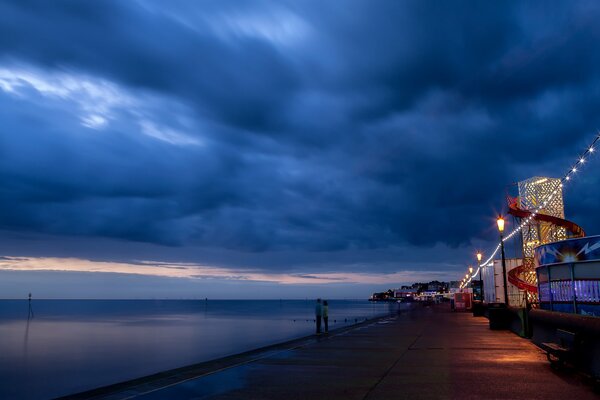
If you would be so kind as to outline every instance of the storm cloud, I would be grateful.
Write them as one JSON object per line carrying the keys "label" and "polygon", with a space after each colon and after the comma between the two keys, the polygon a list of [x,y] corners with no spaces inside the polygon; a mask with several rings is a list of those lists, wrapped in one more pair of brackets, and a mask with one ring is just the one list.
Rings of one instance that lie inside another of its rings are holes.
{"label": "storm cloud", "polygon": [[[342,2],[286,1],[191,2],[187,1],[14,1],[0,3],[0,229],[10,233],[40,233],[55,236],[101,238],[187,248],[205,248],[254,253],[291,252],[310,254],[375,251],[386,264],[398,248],[460,250],[461,254],[496,239],[489,219],[505,207],[505,193],[512,183],[536,175],[560,176],[600,128],[599,5],[595,2],[554,2],[551,7],[535,2],[346,1]],[[600,231],[600,218],[593,213],[600,187],[593,160],[567,194],[567,214],[591,233]],[[269,269],[292,269],[292,260],[264,264]]]}

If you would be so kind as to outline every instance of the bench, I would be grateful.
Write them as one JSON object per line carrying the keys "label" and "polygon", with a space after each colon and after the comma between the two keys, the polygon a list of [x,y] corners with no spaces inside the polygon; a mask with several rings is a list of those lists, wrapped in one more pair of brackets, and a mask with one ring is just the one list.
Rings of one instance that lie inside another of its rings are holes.
{"label": "bench", "polygon": [[563,366],[565,362],[571,359],[575,352],[577,335],[574,333],[560,329],[556,329],[556,336],[559,342],[558,343],[550,342],[542,343],[541,346],[546,352],[547,357],[553,368],[559,368]]}

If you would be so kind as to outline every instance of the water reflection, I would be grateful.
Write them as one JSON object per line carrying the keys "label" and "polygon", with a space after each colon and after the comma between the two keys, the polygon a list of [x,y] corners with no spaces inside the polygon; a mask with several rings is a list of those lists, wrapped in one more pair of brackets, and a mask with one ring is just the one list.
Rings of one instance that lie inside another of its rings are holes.
{"label": "water reflection", "polygon": [[143,400],[184,399],[192,399],[199,400],[212,397],[221,394],[237,389],[241,388],[247,383],[247,373],[251,366],[247,365],[221,371],[216,374],[211,374],[185,382],[160,390],[148,393],[137,397],[138,399]]}
{"label": "water reflection", "polygon": [[28,351],[29,331],[29,328],[31,320],[31,317],[27,317],[25,332],[23,346],[23,352],[24,358],[26,361],[27,357]]}
{"label": "water reflection", "polygon": [[[25,312],[25,301],[6,301],[0,301],[0,377],[0,398],[40,399],[56,397],[153,373],[216,358],[310,334],[314,328],[313,322],[314,303],[310,301],[149,301],[59,301],[39,300],[35,302],[36,314]],[[390,311],[388,305],[363,302],[341,302],[330,301],[330,318],[337,320],[333,328],[352,323]]]}

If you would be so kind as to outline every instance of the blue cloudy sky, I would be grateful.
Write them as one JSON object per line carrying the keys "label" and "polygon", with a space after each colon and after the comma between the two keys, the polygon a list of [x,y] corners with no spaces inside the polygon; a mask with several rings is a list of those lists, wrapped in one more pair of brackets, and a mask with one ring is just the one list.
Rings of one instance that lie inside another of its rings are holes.
{"label": "blue cloudy sky", "polygon": [[[0,5],[0,297],[22,297],[31,291],[39,297],[200,298],[362,297],[401,283],[461,277],[475,250],[494,248],[494,215],[506,208],[505,194],[512,183],[536,175],[560,176],[600,129],[600,4],[592,1],[523,2],[403,1],[133,1],[57,1],[1,0]],[[565,192],[567,216],[592,233],[600,233],[598,161],[591,160]]]}

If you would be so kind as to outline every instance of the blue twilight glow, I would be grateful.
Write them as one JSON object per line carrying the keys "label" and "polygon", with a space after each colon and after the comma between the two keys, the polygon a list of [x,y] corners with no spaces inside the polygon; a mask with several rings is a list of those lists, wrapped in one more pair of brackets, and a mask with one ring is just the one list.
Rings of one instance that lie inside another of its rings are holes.
{"label": "blue twilight glow", "polygon": [[478,249],[485,249],[484,262],[498,243],[493,217],[503,212],[505,185],[533,176],[566,176],[565,204],[569,219],[581,223],[589,233],[600,232],[600,215],[596,212],[600,181],[593,156],[573,164],[573,157],[592,152],[590,137],[600,125],[600,74],[598,58],[600,4],[589,1],[559,3],[549,9],[533,3],[485,3],[346,0],[344,7],[315,1],[256,1],[224,2],[100,0],[91,2],[6,0],[0,4],[0,64],[0,292],[7,297],[21,297],[30,291],[49,297],[92,295],[96,297],[184,297],[232,292],[217,289],[235,285],[235,293],[248,297],[367,297],[371,292],[418,281],[458,279]]}

